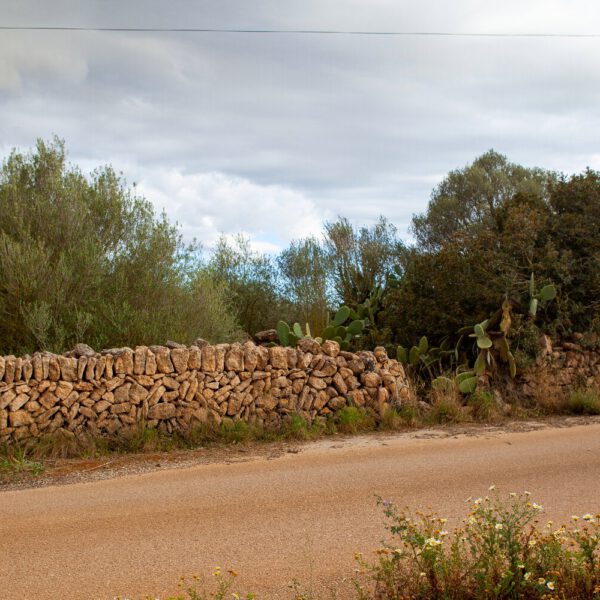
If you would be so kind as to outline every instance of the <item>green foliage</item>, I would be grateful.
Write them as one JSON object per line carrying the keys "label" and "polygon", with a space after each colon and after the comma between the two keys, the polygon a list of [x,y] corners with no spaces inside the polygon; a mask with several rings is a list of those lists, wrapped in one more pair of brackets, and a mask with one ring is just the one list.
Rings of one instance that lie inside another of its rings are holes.
{"label": "green foliage", "polygon": [[84,341],[97,348],[138,344],[163,343],[168,339],[187,341],[214,334],[213,342],[236,338],[239,331],[227,302],[216,302],[223,291],[210,277],[199,274],[201,266],[199,245],[184,244],[178,231],[163,215],[156,215],[150,203],[137,195],[108,167],[96,170],[88,177],[67,163],[63,143],[55,139],[52,143],[38,142],[35,151],[27,155],[13,151],[3,164],[0,175],[0,352],[22,354],[41,349],[64,351],[77,342]]}
{"label": "green foliage", "polygon": [[335,419],[337,430],[342,433],[357,433],[363,431],[368,431],[374,428],[374,421],[363,408],[352,406],[346,406],[336,412]]}
{"label": "green foliage", "polygon": [[[321,336],[314,338],[319,344],[326,340],[332,340],[338,342],[342,350],[348,349],[351,341],[360,336],[365,326],[365,322],[357,319],[350,320],[352,312],[347,306],[341,306],[335,314],[331,322],[323,330]],[[306,338],[313,338],[310,327],[307,322],[305,331],[303,331],[299,323],[294,323],[291,329],[285,321],[279,321],[276,327],[279,341],[281,345],[294,347],[299,340]]]}
{"label": "green foliage", "polygon": [[592,415],[600,415],[600,392],[596,389],[584,389],[575,389],[568,395],[566,407],[568,411],[575,414]]}
{"label": "green foliage", "polygon": [[600,597],[600,518],[592,514],[572,518],[578,521],[576,528],[554,526],[551,521],[542,529],[537,527],[538,517],[543,507],[531,501],[529,493],[511,493],[503,497],[491,486],[487,496],[472,501],[471,511],[459,526],[450,532],[445,530],[446,519],[434,513],[419,511],[415,514],[401,510],[390,502],[379,499],[389,523],[387,528],[392,537],[377,553],[380,559],[374,564],[367,563],[359,557],[359,561],[376,583],[375,594],[364,598],[407,600],[454,599],[458,600],[515,599],[541,600],[554,597],[571,600],[584,600]]}

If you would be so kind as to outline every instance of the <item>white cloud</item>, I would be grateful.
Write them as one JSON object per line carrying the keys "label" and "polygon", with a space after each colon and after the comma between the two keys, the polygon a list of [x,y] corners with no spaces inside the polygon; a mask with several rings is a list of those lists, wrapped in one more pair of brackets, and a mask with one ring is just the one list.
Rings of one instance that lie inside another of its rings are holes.
{"label": "white cloud", "polygon": [[161,169],[149,171],[138,170],[137,190],[153,203],[158,210],[165,210],[170,219],[178,221],[186,238],[194,237],[206,247],[211,247],[222,233],[231,236],[240,233],[247,235],[256,250],[273,252],[295,239],[320,232],[322,218],[329,216],[326,211],[320,211],[314,203],[300,192],[279,185],[259,185],[247,179],[215,172],[186,174],[176,169]]}

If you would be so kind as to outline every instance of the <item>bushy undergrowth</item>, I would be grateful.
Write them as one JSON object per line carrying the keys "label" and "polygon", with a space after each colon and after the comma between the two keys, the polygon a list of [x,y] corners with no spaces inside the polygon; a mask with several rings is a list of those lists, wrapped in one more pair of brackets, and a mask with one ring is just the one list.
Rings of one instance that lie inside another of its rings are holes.
{"label": "bushy undergrowth", "polygon": [[492,487],[488,497],[471,500],[471,510],[463,523],[451,532],[445,530],[447,520],[435,514],[420,512],[413,514],[399,509],[388,501],[380,500],[389,523],[387,529],[392,535],[391,541],[378,551],[379,557],[375,564],[361,563],[374,582],[371,592],[365,592],[360,599],[387,600],[481,600],[491,598],[499,600],[556,598],[572,600],[600,598],[600,515],[589,514],[573,518],[574,526],[558,525],[549,520],[542,528],[538,526],[542,506],[532,502],[528,492],[503,497]]}
{"label": "bushy undergrowth", "polygon": [[572,391],[568,398],[566,406],[568,411],[574,414],[593,415],[600,415],[600,392],[596,389],[579,389]]}

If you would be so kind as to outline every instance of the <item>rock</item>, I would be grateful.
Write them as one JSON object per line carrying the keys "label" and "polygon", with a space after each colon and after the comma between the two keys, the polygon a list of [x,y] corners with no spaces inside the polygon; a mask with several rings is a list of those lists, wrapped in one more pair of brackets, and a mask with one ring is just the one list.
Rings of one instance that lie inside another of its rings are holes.
{"label": "rock", "polygon": [[10,404],[10,411],[15,412],[25,405],[30,399],[28,395],[24,393],[20,393],[14,398]]}
{"label": "rock", "polygon": [[192,344],[200,349],[202,349],[207,346],[210,345],[209,342],[201,338],[197,338]]}
{"label": "rock", "polygon": [[11,355],[5,357],[5,370],[4,377],[5,383],[9,385],[13,383],[14,379],[16,362],[16,357]]}
{"label": "rock", "polygon": [[174,417],[176,413],[176,409],[173,404],[165,403],[159,403],[149,409],[148,414],[149,419],[157,419],[161,420],[168,419]]}
{"label": "rock", "polygon": [[0,381],[2,381],[5,371],[5,360],[3,356],[0,356]]}
{"label": "rock", "polygon": [[174,372],[174,367],[171,358],[169,349],[165,347],[152,347],[153,353],[154,351],[156,357],[157,371],[165,374]]}
{"label": "rock", "polygon": [[287,351],[285,347],[277,346],[269,348],[269,357],[271,365],[275,369],[287,369],[288,365],[287,355]]}
{"label": "rock", "polygon": [[65,400],[69,395],[73,389],[73,384],[67,381],[60,381],[58,384],[54,393],[59,400]]}
{"label": "rock", "polygon": [[261,344],[278,343],[279,341],[276,329],[270,329],[262,331],[256,333],[253,338],[256,344]]}
{"label": "rock", "polygon": [[146,357],[148,349],[144,346],[137,346],[134,351],[134,362],[133,371],[135,375],[144,375],[146,371]]}
{"label": "rock", "polygon": [[170,353],[170,357],[173,365],[178,374],[184,373],[188,367],[189,351],[186,346],[181,347],[173,348]]}
{"label": "rock", "polygon": [[338,357],[340,351],[340,347],[338,343],[332,340],[325,340],[321,346],[324,353],[329,356],[334,358]]}
{"label": "rock", "polygon": [[317,390],[324,390],[327,386],[327,384],[325,380],[321,378],[312,376],[308,378],[308,385],[314,389]]}
{"label": "rock", "polygon": [[377,373],[373,372],[366,372],[361,375],[361,380],[363,384],[367,387],[378,387],[381,383],[381,377]]}
{"label": "rock", "polygon": [[202,358],[202,369],[204,373],[211,372],[216,372],[216,359],[215,348],[212,346],[206,345],[201,348]]}
{"label": "rock", "polygon": [[18,427],[27,425],[31,425],[33,423],[33,419],[29,413],[23,410],[18,411],[9,413],[8,418],[11,427]]}
{"label": "rock", "polygon": [[344,395],[347,394],[348,390],[347,386],[343,378],[339,372],[333,376],[333,380],[332,381],[336,389],[337,389],[339,393]]}
{"label": "rock", "polygon": [[179,348],[183,348],[187,349],[187,346],[183,344],[172,341],[167,341],[165,345],[167,348],[172,349]]}
{"label": "rock", "polygon": [[70,356],[75,358],[95,356],[96,352],[88,345],[84,343],[77,343],[74,347],[69,354]]}
{"label": "rock", "polygon": [[201,350],[198,346],[192,345],[189,350],[188,365],[188,370],[200,370],[202,365],[202,355]]}
{"label": "rock", "polygon": [[114,391],[114,403],[126,403],[129,398],[129,391],[131,387],[132,383],[127,383],[118,387]]}
{"label": "rock", "polygon": [[299,340],[297,344],[297,348],[303,352],[311,353],[313,355],[321,353],[321,347],[316,341],[311,338],[305,338],[300,340]]}
{"label": "rock", "polygon": [[132,404],[137,405],[141,403],[148,395],[148,391],[142,386],[134,382],[129,389],[129,394],[128,399]]}
{"label": "rock", "polygon": [[225,369],[228,371],[240,372],[244,370],[244,350],[240,344],[232,344],[230,348],[227,352],[225,358]]}

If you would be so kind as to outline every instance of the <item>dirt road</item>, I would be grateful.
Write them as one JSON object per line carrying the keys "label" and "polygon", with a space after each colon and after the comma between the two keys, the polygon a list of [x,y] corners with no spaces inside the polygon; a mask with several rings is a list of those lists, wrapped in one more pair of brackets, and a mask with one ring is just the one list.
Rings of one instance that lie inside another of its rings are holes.
{"label": "dirt road", "polygon": [[263,599],[291,598],[286,584],[296,576],[317,590],[352,573],[354,551],[370,552],[384,536],[383,522],[374,500],[375,492],[402,505],[429,506],[456,520],[465,514],[465,497],[485,494],[491,483],[507,491],[531,490],[534,499],[544,504],[549,518],[562,519],[574,513],[600,511],[600,421],[568,428],[545,428],[524,433],[479,431],[478,435],[409,434],[320,441],[303,447],[301,452],[270,460],[263,457],[233,464],[202,465],[86,483],[0,493],[0,596],[5,600],[111,599],[118,594],[137,599],[149,593],[162,599],[175,592],[179,575],[208,574],[215,565],[235,567],[241,574],[240,587],[257,591]]}

